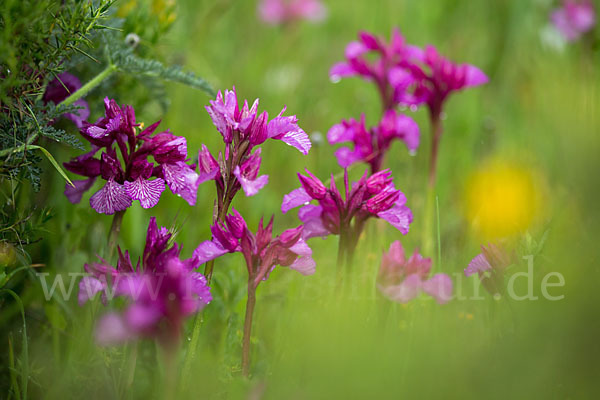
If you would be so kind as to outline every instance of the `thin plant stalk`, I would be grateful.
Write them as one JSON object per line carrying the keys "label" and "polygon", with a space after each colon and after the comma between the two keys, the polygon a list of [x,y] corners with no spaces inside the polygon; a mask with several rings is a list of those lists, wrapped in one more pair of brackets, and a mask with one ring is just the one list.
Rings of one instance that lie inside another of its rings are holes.
{"label": "thin plant stalk", "polygon": [[244,324],[242,351],[242,373],[244,377],[248,377],[250,370],[250,344],[252,324],[253,317],[256,300],[256,286],[253,277],[251,276],[248,282],[248,291]]}
{"label": "thin plant stalk", "polygon": [[431,124],[432,136],[431,151],[429,163],[429,168],[427,190],[424,213],[424,226],[422,240],[423,250],[424,254],[429,255],[433,253],[434,244],[433,221],[434,217],[435,199],[436,199],[435,190],[437,174],[437,168],[439,153],[439,148],[443,130],[440,112],[431,112]]}
{"label": "thin plant stalk", "polygon": [[338,286],[343,281],[344,267],[346,262],[347,248],[347,234],[345,230],[341,230],[339,236],[337,258],[337,276]]}
{"label": "thin plant stalk", "polygon": [[117,244],[120,231],[124,214],[125,214],[125,210],[121,210],[116,212],[113,218],[111,226],[108,237],[107,254],[106,260],[110,260],[111,259]]}
{"label": "thin plant stalk", "polygon": [[106,68],[79,89],[64,100],[59,105],[66,106],[71,105],[78,100],[85,96],[102,82],[109,77],[115,72],[117,71],[117,67],[113,64],[109,64]]}

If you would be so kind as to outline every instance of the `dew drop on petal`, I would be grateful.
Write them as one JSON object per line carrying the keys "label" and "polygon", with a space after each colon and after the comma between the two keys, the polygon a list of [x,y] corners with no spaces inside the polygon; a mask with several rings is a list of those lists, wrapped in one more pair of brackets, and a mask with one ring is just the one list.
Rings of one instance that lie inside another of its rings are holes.
{"label": "dew drop on petal", "polygon": [[415,149],[411,149],[410,151],[409,149],[409,155],[414,157],[415,155],[416,157],[417,151]]}
{"label": "dew drop on petal", "polygon": [[341,81],[341,77],[338,75],[333,75],[330,77],[330,81],[335,84],[336,83],[337,83]]}
{"label": "dew drop on petal", "polygon": [[418,110],[418,106],[413,104],[413,105],[410,106],[410,110],[413,112],[416,112]]}

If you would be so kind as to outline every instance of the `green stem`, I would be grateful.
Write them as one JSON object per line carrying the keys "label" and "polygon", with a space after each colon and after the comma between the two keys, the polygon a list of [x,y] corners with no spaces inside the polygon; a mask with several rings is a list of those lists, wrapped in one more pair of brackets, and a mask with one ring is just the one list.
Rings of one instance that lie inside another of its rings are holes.
{"label": "green stem", "polygon": [[248,282],[248,291],[244,324],[242,356],[242,373],[244,377],[248,377],[250,370],[250,344],[252,324],[254,309],[256,301],[256,288],[254,284],[254,280],[251,276]]}
{"label": "green stem", "polygon": [[338,243],[337,262],[337,282],[338,288],[343,281],[344,270],[344,266],[346,261],[347,251],[346,252],[347,244],[347,237],[345,229],[340,229],[339,239]]}
{"label": "green stem", "polygon": [[[109,77],[115,72],[117,71],[117,67],[110,63],[106,68],[75,92],[58,105],[67,106],[71,105],[78,100],[86,95],[103,81]],[[17,153],[26,150],[29,145],[33,144],[38,137],[37,133],[30,136],[25,143],[15,148],[5,149],[0,151],[0,157],[6,156],[12,153]]]}
{"label": "green stem", "polygon": [[182,382],[181,386],[184,394],[189,384],[189,377],[192,370],[192,361],[195,357],[197,347],[200,335],[201,327],[203,320],[202,316],[202,312],[198,312],[195,317],[194,320],[192,335],[190,341],[184,361],[182,373]]}
{"label": "green stem", "polygon": [[27,391],[29,376],[29,367],[28,346],[27,329],[25,316],[24,307],[23,303],[21,299],[16,293],[9,289],[1,289],[0,292],[1,293],[5,292],[14,298],[20,309],[23,323],[22,339],[21,370],[21,379],[22,399],[25,400],[27,399]]}
{"label": "green stem", "polygon": [[437,227],[437,258],[438,256],[437,263],[437,271],[441,271],[442,267],[441,248],[441,229],[439,211],[439,197],[436,196],[436,205]]}
{"label": "green stem", "polygon": [[434,249],[434,243],[433,224],[435,200],[435,191],[437,172],[437,167],[439,148],[443,129],[439,112],[431,115],[432,140],[429,170],[428,182],[425,206],[424,211],[424,226],[422,239],[423,253],[426,256],[431,256]]}
{"label": "green stem", "polygon": [[71,95],[59,104],[65,106],[71,105],[75,102],[88,94],[92,90],[102,82],[116,72],[117,68],[114,64],[109,64],[106,68]]}
{"label": "green stem", "polygon": [[110,262],[111,259],[117,244],[118,238],[120,231],[125,210],[122,210],[115,213],[113,219],[108,237],[108,244],[106,256],[106,260]]}

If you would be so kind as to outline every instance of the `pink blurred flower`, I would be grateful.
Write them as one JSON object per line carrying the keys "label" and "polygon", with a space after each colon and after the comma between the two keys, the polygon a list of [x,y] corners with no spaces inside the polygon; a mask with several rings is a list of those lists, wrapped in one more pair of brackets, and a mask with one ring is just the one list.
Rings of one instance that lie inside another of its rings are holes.
{"label": "pink blurred flower", "polygon": [[406,303],[415,298],[421,291],[426,293],[436,299],[439,304],[445,304],[451,299],[452,295],[453,285],[449,276],[445,274],[436,274],[429,278],[431,266],[431,258],[424,258],[416,251],[407,259],[402,245],[400,241],[396,241],[391,244],[388,252],[383,254],[381,265],[377,279],[377,286],[381,293],[390,300],[402,303]]}
{"label": "pink blurred flower", "polygon": [[346,168],[357,162],[364,162],[370,164],[372,173],[380,170],[386,153],[395,139],[402,140],[410,152],[415,152],[419,145],[420,130],[417,124],[411,117],[397,113],[394,109],[386,110],[378,125],[367,130],[365,126],[365,118],[362,114],[360,121],[351,119],[332,126],[327,134],[327,138],[330,144],[349,142],[354,143],[354,148],[342,147],[336,150],[335,154],[341,167]]}
{"label": "pink blurred flower", "polygon": [[327,15],[327,10],[320,0],[261,0],[258,6],[258,13],[260,17],[264,22],[275,25],[284,23],[295,20],[306,20],[316,22],[324,20]]}
{"label": "pink blurred flower", "polygon": [[162,345],[171,348],[179,342],[182,332],[185,318],[203,309],[213,299],[204,276],[193,270],[201,264],[195,259],[180,260],[181,247],[171,242],[172,235],[165,227],[159,229],[153,216],[148,227],[145,249],[141,259],[134,268],[128,252],[123,253],[119,248],[119,258],[116,268],[109,265],[104,261],[100,264],[85,265],[85,270],[89,275],[80,280],[78,300],[80,305],[84,304],[98,293],[102,293],[102,299],[105,303],[109,295],[129,298],[129,303],[122,313],[110,312],[99,319],[96,330],[96,340],[103,345],[116,344],[139,337],[149,337],[157,339]]}
{"label": "pink blurred flower", "polygon": [[595,10],[591,1],[587,0],[578,1],[576,0],[564,0],[562,7],[554,10],[550,17],[551,21],[564,37],[568,41],[574,41],[581,37],[581,35],[589,31],[595,26],[596,20]]}
{"label": "pink blurred flower", "polygon": [[[44,94],[42,98],[45,103],[52,102],[57,105],[81,88],[81,82],[77,77],[67,72],[63,72],[56,77],[55,79],[48,83]],[[83,99],[79,99],[72,104],[80,108],[72,113],[67,113],[63,116],[74,122],[77,127],[81,128],[83,124],[83,121],[87,120],[90,114],[88,103]]]}
{"label": "pink blurred flower", "polygon": [[513,256],[502,246],[491,243],[486,246],[481,246],[482,252],[473,258],[464,272],[467,277],[477,273],[483,286],[490,294],[494,295],[503,293],[504,289],[504,273],[507,267],[513,263]]}
{"label": "pink blurred flower", "polygon": [[415,81],[412,71],[414,61],[423,60],[423,51],[416,46],[408,45],[399,30],[395,28],[388,44],[385,39],[364,31],[359,33],[359,40],[351,42],[346,46],[345,55],[346,61],[334,64],[330,69],[329,74],[332,81],[337,81],[342,78],[354,76],[359,76],[366,80],[374,82],[378,88],[384,109],[390,109],[397,105],[397,99],[406,97],[404,94]]}

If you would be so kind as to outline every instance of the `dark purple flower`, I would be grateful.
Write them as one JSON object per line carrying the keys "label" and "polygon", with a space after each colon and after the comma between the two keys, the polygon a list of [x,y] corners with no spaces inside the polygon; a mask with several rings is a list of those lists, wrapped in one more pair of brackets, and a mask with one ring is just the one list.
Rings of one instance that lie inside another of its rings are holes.
{"label": "dark purple flower", "polygon": [[[399,190],[395,189],[389,170],[383,170],[369,177],[366,171],[361,179],[350,187],[348,183],[347,171],[345,171],[345,198],[339,193],[332,175],[330,185],[323,195],[321,190],[306,190],[310,187],[306,182],[317,188],[326,187],[319,179],[310,174],[310,178],[303,176],[301,180],[302,187],[294,190],[283,197],[281,211],[285,213],[293,208],[302,206],[298,214],[300,219],[304,224],[303,239],[319,236],[339,235],[342,231],[357,239],[366,220],[371,217],[383,218],[403,234],[407,234],[412,218],[412,213],[406,205],[406,196]],[[318,205],[309,204],[313,199],[317,201]]]}
{"label": "dark purple flower", "polygon": [[[65,72],[58,75],[55,79],[48,83],[42,99],[46,103],[51,102],[57,105],[79,89],[82,86],[80,80],[75,76],[67,72]],[[89,117],[90,113],[88,105],[86,101],[81,98],[73,103],[74,106],[81,107],[72,113],[67,113],[63,116],[74,122],[77,127],[81,128],[83,121]]]}
{"label": "dark purple flower", "polygon": [[84,266],[89,275],[81,280],[79,288],[79,302],[81,306],[98,293],[103,292],[103,302],[110,296],[121,296],[131,301],[122,314],[112,312],[103,316],[97,324],[96,338],[100,344],[113,344],[139,337],[153,337],[166,347],[171,347],[179,341],[185,318],[203,309],[212,299],[210,290],[203,275],[192,270],[200,265],[195,259],[183,260],[179,258],[180,248],[175,244],[170,244],[171,235],[166,228],[158,229],[155,218],[150,219],[144,253],[136,268],[132,266],[128,253],[119,251],[119,260],[115,268],[104,263]]}
{"label": "dark purple flower", "polygon": [[364,113],[359,121],[352,119],[336,124],[329,130],[327,137],[330,144],[334,144],[351,141],[354,145],[354,149],[347,147],[341,147],[335,152],[339,165],[346,168],[357,162],[364,162],[370,164],[372,172],[378,172],[381,168],[384,156],[395,139],[403,140],[411,153],[415,152],[419,145],[419,127],[413,119],[405,115],[400,114],[392,109],[385,112],[379,124],[369,130],[366,129]]}
{"label": "dark purple flower", "polygon": [[258,11],[259,15],[264,22],[275,25],[297,20],[303,19],[316,22],[324,19],[327,14],[327,10],[320,0],[261,0],[258,6]]}
{"label": "dark purple flower", "polygon": [[595,8],[592,2],[587,0],[578,1],[576,0],[564,0],[562,7],[553,11],[550,18],[554,25],[564,37],[568,41],[574,41],[578,39],[585,33],[589,31],[595,26],[596,20]]}
{"label": "dark purple flower", "polygon": [[429,278],[431,266],[431,259],[422,257],[416,250],[411,257],[407,259],[404,250],[400,241],[395,241],[391,245],[387,253],[384,252],[380,268],[377,279],[377,287],[384,296],[393,301],[402,303],[406,303],[413,299],[422,291],[435,298],[439,304],[447,303],[452,297],[453,284],[449,276],[445,274],[436,274]]}
{"label": "dark purple flower", "polygon": [[309,275],[315,273],[315,263],[311,256],[313,252],[302,238],[303,226],[284,231],[279,237],[273,238],[272,233],[273,217],[265,228],[261,219],[256,235],[250,231],[241,215],[233,208],[233,214],[227,216],[225,224],[217,222],[211,228],[213,239],[200,244],[194,252],[194,260],[198,263],[203,263],[228,253],[239,252],[243,254],[251,281],[255,288],[262,280],[266,280],[269,274],[276,265],[284,266],[296,270],[304,275]]}
{"label": "dark purple flower", "polygon": [[[134,109],[129,106],[120,106],[113,100],[105,98],[105,116],[93,124],[86,122],[82,123],[81,133],[92,145],[92,150],[64,164],[68,171],[90,178],[84,181],[77,181],[75,188],[67,185],[65,193],[70,201],[75,203],[80,201],[83,193],[90,189],[95,179],[99,176],[106,181],[105,185],[90,198],[90,204],[98,213],[111,214],[124,210],[130,206],[134,200],[138,200],[143,208],[152,208],[158,203],[166,184],[174,194],[181,196],[191,205],[195,205],[198,186],[201,180],[194,166],[187,163],[187,143],[184,137],[175,136],[168,131],[154,134],[160,121],[142,130],[141,125],[136,123]],[[100,158],[95,157],[100,151]]]}
{"label": "dark purple flower", "polygon": [[478,274],[480,280],[485,289],[492,295],[502,294],[504,290],[504,279],[505,271],[513,262],[513,256],[502,246],[491,243],[486,246],[481,246],[482,252],[473,258],[464,272],[466,277],[476,274]]}

